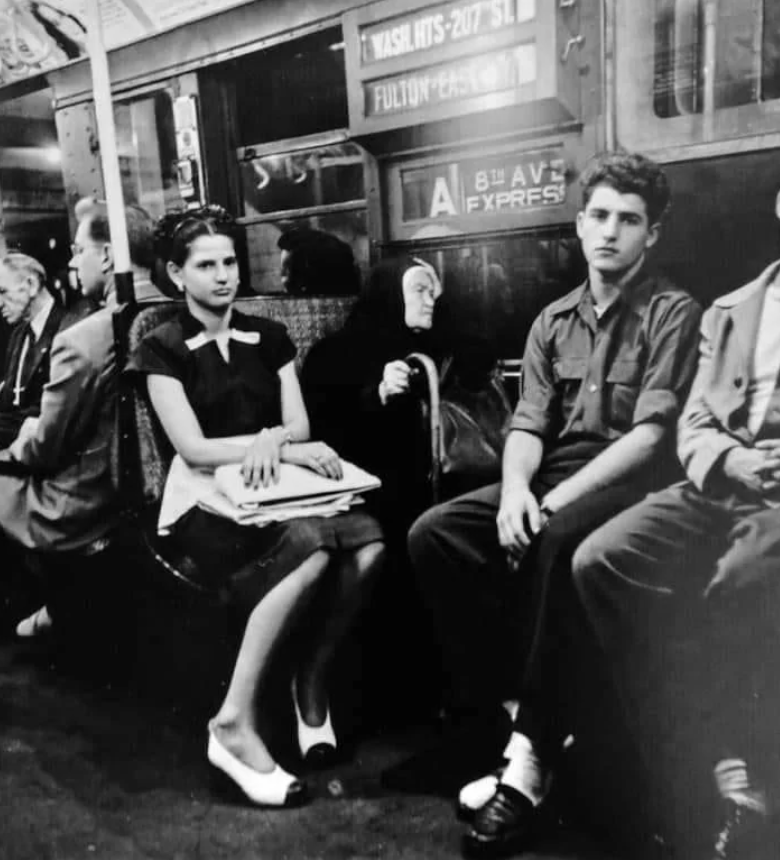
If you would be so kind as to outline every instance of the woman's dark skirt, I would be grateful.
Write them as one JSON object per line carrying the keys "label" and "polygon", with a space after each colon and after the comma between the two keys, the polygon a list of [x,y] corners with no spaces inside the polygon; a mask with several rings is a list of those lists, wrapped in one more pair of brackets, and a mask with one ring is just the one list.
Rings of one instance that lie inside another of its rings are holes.
{"label": "woman's dark skirt", "polygon": [[383,531],[376,519],[364,510],[354,510],[331,517],[307,517],[259,527],[242,525],[194,507],[174,526],[173,535],[196,565],[200,584],[225,591],[230,600],[249,612],[278,584],[317,551],[323,549],[332,553],[353,552],[371,543],[383,540]]}

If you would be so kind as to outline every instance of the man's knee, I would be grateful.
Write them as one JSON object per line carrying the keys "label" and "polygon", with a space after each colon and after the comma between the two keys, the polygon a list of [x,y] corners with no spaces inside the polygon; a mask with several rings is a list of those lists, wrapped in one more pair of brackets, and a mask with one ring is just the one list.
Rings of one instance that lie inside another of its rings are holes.
{"label": "man's knee", "polygon": [[446,502],[429,509],[423,513],[413,522],[408,534],[408,545],[411,562],[416,566],[426,558],[432,545],[437,541],[438,537],[447,532],[447,524],[450,517],[450,503]]}
{"label": "man's knee", "polygon": [[572,563],[572,574],[574,586],[578,594],[587,602],[604,583],[605,578],[611,566],[610,559],[612,548],[609,541],[604,533],[605,529],[598,529],[582,541],[573,554]]}

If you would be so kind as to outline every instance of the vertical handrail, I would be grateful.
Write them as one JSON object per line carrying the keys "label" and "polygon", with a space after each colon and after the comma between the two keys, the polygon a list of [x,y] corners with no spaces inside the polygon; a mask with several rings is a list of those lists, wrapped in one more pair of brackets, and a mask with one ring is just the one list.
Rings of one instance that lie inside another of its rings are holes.
{"label": "vertical handrail", "polygon": [[714,139],[715,95],[716,85],[717,22],[717,0],[705,0],[704,19],[703,86],[703,134],[705,142]]}
{"label": "vertical handrail", "polygon": [[601,8],[602,16],[602,46],[601,50],[602,62],[602,74],[604,106],[605,141],[605,150],[614,151],[617,147],[617,99],[615,67],[617,62],[616,53],[616,0],[603,0]]}
{"label": "vertical handrail", "polygon": [[114,272],[117,277],[117,298],[120,303],[133,301],[133,294],[129,247],[116,139],[107,56],[104,43],[99,0],[88,0],[86,8],[87,14],[87,44],[90,61],[95,111],[100,147],[100,154],[110,229]]}

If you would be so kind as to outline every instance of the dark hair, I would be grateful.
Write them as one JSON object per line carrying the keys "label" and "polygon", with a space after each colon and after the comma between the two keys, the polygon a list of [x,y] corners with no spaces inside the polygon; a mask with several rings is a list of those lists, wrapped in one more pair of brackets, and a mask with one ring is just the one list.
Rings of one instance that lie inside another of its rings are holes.
{"label": "dark hair", "polygon": [[295,294],[316,294],[333,295],[358,293],[360,285],[360,274],[355,261],[352,249],[348,244],[332,234],[305,226],[291,228],[282,233],[277,242],[278,250],[290,252],[288,291]]}
{"label": "dark hair", "polygon": [[[142,269],[151,270],[154,265],[154,223],[150,214],[139,205],[130,204],[125,207],[125,216],[130,257],[132,264]],[[111,243],[110,227],[107,208],[105,202],[85,197],[76,204],[75,213],[78,220],[86,219],[88,223],[88,233],[91,240],[97,243]]]}
{"label": "dark hair", "polygon": [[236,242],[238,235],[238,226],[233,216],[219,205],[208,205],[198,209],[190,210],[177,210],[166,213],[157,222],[154,233],[154,247],[159,258],[166,262],[170,261],[179,266],[183,266],[189,255],[191,245],[199,237],[209,235],[224,235]]}
{"label": "dark hair", "polygon": [[608,185],[621,194],[633,193],[641,197],[645,202],[650,225],[658,222],[663,216],[668,207],[671,194],[667,178],[662,168],[654,161],[638,153],[614,152],[597,157],[585,170],[580,180],[583,194],[583,207],[586,207],[596,187],[600,185]]}

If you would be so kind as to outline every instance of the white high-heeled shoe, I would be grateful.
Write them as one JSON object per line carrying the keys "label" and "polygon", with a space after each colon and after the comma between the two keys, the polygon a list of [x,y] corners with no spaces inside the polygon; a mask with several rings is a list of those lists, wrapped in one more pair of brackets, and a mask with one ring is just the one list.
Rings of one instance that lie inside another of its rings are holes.
{"label": "white high-heeled shoe", "polygon": [[292,697],[296,715],[298,743],[302,758],[308,764],[315,767],[328,767],[333,763],[337,755],[337,743],[331,720],[329,707],[326,711],[325,719],[321,725],[316,727],[309,726],[304,719],[298,703],[297,688],[297,679],[293,677],[292,686]]}
{"label": "white high-heeled shoe", "polygon": [[288,773],[277,764],[271,772],[263,773],[255,770],[237,759],[216,737],[210,729],[207,753],[209,762],[235,782],[244,793],[253,803],[264,806],[286,807],[298,805],[305,799],[306,789],[304,784],[294,776]]}

